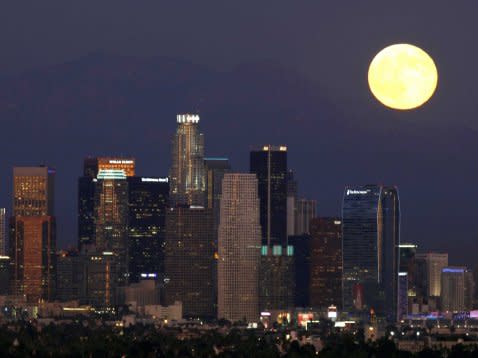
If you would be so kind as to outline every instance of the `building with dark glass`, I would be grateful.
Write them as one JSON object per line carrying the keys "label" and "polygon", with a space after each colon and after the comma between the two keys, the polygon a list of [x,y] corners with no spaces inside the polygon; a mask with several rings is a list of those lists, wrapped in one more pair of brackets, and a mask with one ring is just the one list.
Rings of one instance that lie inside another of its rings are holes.
{"label": "building with dark glass", "polygon": [[210,157],[204,158],[204,162],[206,175],[206,207],[213,210],[213,214],[215,223],[216,230],[219,224],[220,210],[220,202],[222,191],[222,180],[225,174],[231,171],[231,167],[228,158]]}
{"label": "building with dark glass", "polygon": [[342,219],[334,217],[319,217],[311,220],[310,225],[310,306],[321,309],[324,309],[332,305],[337,307],[341,307],[342,301]]}
{"label": "building with dark glass", "polygon": [[62,250],[57,253],[57,278],[56,287],[57,293],[56,298],[60,301],[68,301],[79,300],[82,280],[82,263],[81,258],[77,250]]}
{"label": "building with dark glass", "polygon": [[118,277],[122,274],[117,270],[121,267],[117,264],[119,259],[117,254],[111,251],[97,252],[91,252],[87,251],[82,253],[80,257],[81,263],[81,273],[82,279],[80,289],[80,303],[83,304],[91,305],[98,310],[107,310],[124,302],[120,294],[122,286],[118,285]]}
{"label": "building with dark glass", "polygon": [[262,238],[263,244],[268,246],[277,245],[287,246],[287,195],[288,191],[287,180],[287,146],[280,146],[265,145],[257,150],[250,151],[250,173],[256,174],[258,181],[258,190],[260,202],[260,221],[262,232]]}
{"label": "building with dark glass", "polygon": [[287,236],[292,236],[296,233],[295,229],[296,213],[296,204],[298,192],[298,183],[295,178],[293,170],[289,169],[287,175]]}
{"label": "building with dark glass", "polygon": [[164,243],[165,229],[165,220],[169,194],[169,183],[168,178],[148,177],[128,177],[128,246],[129,276],[130,282],[137,282],[145,275],[151,278],[151,274],[159,278],[164,271],[164,260],[162,252]]}
{"label": "building with dark glass", "polygon": [[13,215],[10,221],[9,239],[9,254],[11,261],[10,281],[11,291],[13,295],[26,297],[27,301],[33,303],[42,300],[53,300],[55,296],[56,277],[56,222],[54,214],[54,184],[55,170],[44,166],[36,167],[15,167],[13,175]]}
{"label": "building with dark glass", "polygon": [[0,295],[8,295],[9,291],[9,285],[11,261],[9,256],[0,255]]}
{"label": "building with dark glass", "polygon": [[309,234],[310,230],[310,221],[317,216],[317,200],[312,200],[301,198],[303,199],[297,199],[295,205],[295,234],[298,235]]}
{"label": "building with dark glass", "polygon": [[128,198],[128,182],[126,174],[123,170],[109,169],[99,170],[96,182],[95,191],[95,237],[94,250],[96,253],[107,252],[112,252],[117,264],[116,272],[118,273],[117,282],[120,285],[128,283],[128,220],[129,213]]}
{"label": "building with dark glass", "polygon": [[398,292],[400,212],[398,191],[396,187],[376,185],[366,185],[364,186],[350,186],[345,188],[342,207],[343,233],[343,301],[344,309],[348,311],[368,311],[372,309],[379,315],[386,317],[391,323],[396,321]]}
{"label": "building with dark glass", "polygon": [[397,320],[400,320],[408,315],[408,307],[409,303],[408,296],[408,285],[409,281],[407,272],[398,272],[398,288],[397,311]]}
{"label": "building with dark glass", "polygon": [[311,258],[311,239],[309,235],[299,235],[297,236],[289,236],[288,239],[289,245],[293,247],[294,253],[293,257],[294,265],[293,271],[294,273],[294,307],[309,307],[310,290]]}
{"label": "building with dark glass", "polygon": [[80,251],[96,243],[95,234],[96,234],[95,191],[98,186],[97,181],[97,177],[101,169],[102,173],[106,171],[119,173],[123,171],[127,178],[135,175],[135,158],[111,157],[86,157],[83,163],[83,175],[78,180],[78,214],[77,218],[78,228],[78,246]]}
{"label": "building with dark glass", "polygon": [[295,293],[294,254],[294,246],[283,247],[282,245],[277,245],[269,246],[262,246],[260,267],[259,274],[259,307],[261,311],[278,310],[291,310],[294,306]]}
{"label": "building with dark glass", "polygon": [[166,305],[174,304],[175,301],[181,301],[183,305],[183,317],[191,317],[212,318],[216,317],[216,303],[215,280],[216,266],[215,251],[216,253],[213,213],[212,209],[196,206],[190,207],[177,207],[168,209],[166,216],[166,231],[164,249],[164,274],[165,278],[164,299]]}

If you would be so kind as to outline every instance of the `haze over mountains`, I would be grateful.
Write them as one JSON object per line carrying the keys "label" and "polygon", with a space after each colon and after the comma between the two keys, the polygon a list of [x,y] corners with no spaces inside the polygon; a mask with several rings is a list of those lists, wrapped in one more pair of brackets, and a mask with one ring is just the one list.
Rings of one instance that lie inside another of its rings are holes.
{"label": "haze over mountains", "polygon": [[[251,146],[268,143],[289,145],[289,167],[296,171],[301,194],[319,201],[319,215],[339,215],[344,184],[384,183],[399,185],[402,214],[402,241],[416,242],[428,251],[439,250],[450,252],[452,262],[473,263],[474,252],[478,247],[478,210],[476,206],[478,174],[476,159],[478,149],[477,132],[457,124],[453,126],[437,117],[436,123],[418,120],[429,109],[423,108],[410,114],[395,113],[377,105],[366,92],[354,99],[338,97],[318,83],[309,80],[295,71],[269,61],[243,64],[228,71],[219,71],[172,58],[136,58],[96,53],[62,64],[38,69],[0,80],[0,118],[5,129],[0,131],[0,171],[3,184],[0,188],[0,206],[10,207],[11,177],[13,165],[33,165],[43,163],[57,167],[57,206],[59,246],[76,245],[76,181],[81,172],[83,158],[88,155],[130,155],[137,158],[138,175],[168,175],[170,137],[175,129],[175,115],[181,112],[198,112],[201,116],[201,128],[205,136],[207,156],[229,156],[235,170],[248,171],[248,152]],[[26,143],[31,142],[37,149],[33,153]]]}

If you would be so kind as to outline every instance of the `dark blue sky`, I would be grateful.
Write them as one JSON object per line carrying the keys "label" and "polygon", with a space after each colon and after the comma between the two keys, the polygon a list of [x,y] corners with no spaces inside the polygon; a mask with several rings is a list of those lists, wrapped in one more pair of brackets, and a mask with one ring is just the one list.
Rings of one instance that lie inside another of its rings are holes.
{"label": "dark blue sky", "polygon": [[[236,169],[247,170],[248,146],[264,142],[289,144],[291,165],[298,173],[302,194],[318,199],[320,215],[337,215],[340,210],[341,190],[345,184],[379,183],[396,184],[400,189],[403,216],[401,240],[418,242],[423,249],[449,251],[453,262],[473,264],[478,241],[477,176],[478,52],[476,44],[478,3],[431,0],[390,2],[378,1],[244,1],[240,2],[200,1],[45,1],[25,5],[15,2],[3,4],[0,14],[0,79],[0,111],[2,124],[0,134],[0,200],[9,208],[12,165],[50,163],[58,168],[58,208],[60,244],[73,243],[76,239],[76,177],[80,174],[82,157],[89,154],[123,154],[136,156],[140,175],[166,175],[169,162],[169,139],[174,129],[174,113],[183,110],[200,109],[208,154],[230,156]],[[439,89],[427,106],[411,112],[395,112],[378,105],[367,90],[366,75],[369,62],[381,48],[396,42],[407,42],[420,46],[434,58],[439,70]],[[126,77],[141,73],[147,79],[135,80],[139,90],[122,89],[114,82],[123,75],[96,63],[109,59],[83,59],[89,53],[112,53],[112,61],[118,61],[116,55],[150,58],[162,57],[187,61],[195,79],[188,83],[189,73],[183,69],[164,85],[165,77],[137,62],[118,65]],[[292,73],[284,77],[261,79],[263,91],[257,90],[255,70],[272,76],[285,73],[275,65],[282,65]],[[314,84],[312,92],[296,84],[303,80]],[[244,69],[235,67],[245,63],[259,65]],[[189,98],[183,102],[179,98],[183,92]],[[86,72],[89,83],[80,80]],[[192,63],[205,67],[194,70]],[[247,88],[247,83],[255,83],[252,90]],[[208,70],[215,79],[209,82]],[[279,95],[270,93],[280,87]],[[50,81],[50,74],[60,77]],[[185,86],[194,87],[190,94]],[[70,67],[57,67],[68,62]]]}

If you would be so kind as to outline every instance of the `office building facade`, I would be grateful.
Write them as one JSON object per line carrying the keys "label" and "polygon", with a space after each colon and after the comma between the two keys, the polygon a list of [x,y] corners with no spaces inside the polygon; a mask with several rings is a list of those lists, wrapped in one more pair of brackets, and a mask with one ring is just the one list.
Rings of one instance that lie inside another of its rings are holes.
{"label": "office building facade", "polygon": [[222,183],[222,191],[220,221],[218,235],[218,318],[224,318],[231,321],[238,321],[244,319],[248,322],[257,322],[259,318],[259,274],[261,255],[261,236],[258,189],[258,180],[254,174],[232,173],[226,173]]}
{"label": "office building facade", "polygon": [[367,186],[349,187],[345,188],[342,211],[343,233],[343,306],[346,311],[367,311],[372,309],[392,322],[396,321],[397,309],[400,232],[400,212],[398,191],[396,187],[391,187],[376,185],[365,185]]}
{"label": "office building facade", "polygon": [[216,294],[214,287],[216,261],[214,256],[216,249],[214,241],[215,236],[213,230],[213,210],[203,207],[177,207],[168,209],[166,216],[166,230],[164,250],[165,300],[166,305],[174,304],[175,301],[181,301],[183,305],[183,317],[210,318],[216,317]]}
{"label": "office building facade", "polygon": [[299,199],[296,201],[295,230],[295,234],[298,235],[309,234],[310,232],[309,226],[311,220],[317,216],[317,200]]}
{"label": "office building facade", "polygon": [[103,252],[112,252],[116,261],[118,277],[114,280],[117,284],[122,285],[128,283],[128,265],[129,261],[128,254],[128,216],[129,212],[128,201],[128,183],[126,173],[121,169],[100,169],[95,184],[95,235],[94,252],[98,253]]}
{"label": "office building facade", "polygon": [[262,238],[263,244],[268,246],[277,245],[287,246],[287,146],[280,146],[265,145],[257,150],[250,151],[250,173],[256,174],[258,181],[258,191],[260,202],[260,222],[262,233]]}
{"label": "office building facade", "polygon": [[310,228],[310,297],[310,306],[323,309],[333,305],[340,308],[342,304],[342,222],[340,218],[333,217],[329,218],[323,217],[311,219]]}
{"label": "office building facade", "polygon": [[154,276],[159,278],[164,272],[164,264],[163,249],[165,234],[165,219],[168,206],[169,190],[169,182],[168,178],[151,177],[128,177],[128,264],[129,278],[130,282],[138,282],[144,275]]}
{"label": "office building facade", "polygon": [[80,295],[81,284],[83,280],[82,273],[82,260],[77,250],[62,250],[57,253],[57,266],[56,299],[60,301],[71,301],[79,299]]}
{"label": "office building facade", "polygon": [[199,115],[191,114],[179,114],[177,117],[177,129],[172,141],[171,152],[172,157],[169,178],[170,176],[170,199],[172,208],[179,205],[192,205],[205,206],[205,199],[206,183],[204,159],[204,138],[203,134],[199,132]]}
{"label": "office building facade", "polygon": [[445,312],[460,312],[465,310],[465,278],[466,268],[462,267],[446,267],[441,270],[441,293],[440,297],[441,305],[441,310]]}
{"label": "office building facade", "polygon": [[103,173],[123,173],[127,177],[133,177],[135,174],[135,159],[130,157],[86,157],[83,163],[83,174],[78,180],[78,214],[77,218],[78,228],[78,247],[80,251],[87,249],[93,250],[96,243],[96,209],[95,192],[98,187],[98,175],[100,171]]}
{"label": "office building facade", "polygon": [[288,236],[288,244],[293,247],[294,253],[293,257],[294,261],[294,266],[293,270],[294,274],[294,285],[295,289],[294,296],[294,307],[310,307],[310,287],[311,265],[311,239],[309,235],[299,235],[297,236]]}
{"label": "office building facade", "polygon": [[56,276],[56,221],[54,215],[54,184],[55,170],[44,166],[37,167],[15,167],[13,175],[13,215],[10,221],[9,238],[9,255],[11,260],[10,283],[11,291],[13,295],[26,297],[27,301],[32,303],[41,300],[53,300],[55,296]]}
{"label": "office building facade", "polygon": [[287,173],[287,236],[293,236],[296,232],[295,228],[296,214],[296,205],[298,190],[298,184],[296,179],[295,179],[293,170],[289,169]]}
{"label": "office building facade", "polygon": [[222,180],[225,173],[231,172],[231,167],[228,158],[223,158],[210,157],[204,159],[206,178],[206,207],[213,210],[214,221],[216,231],[219,224],[220,208],[220,202],[222,191]]}
{"label": "office building facade", "polygon": [[448,253],[422,253],[416,255],[416,259],[417,263],[421,269],[418,276],[419,280],[419,286],[423,288],[424,293],[426,297],[441,297],[441,282],[442,270],[446,267],[448,267]]}
{"label": "office building facade", "polygon": [[294,306],[295,293],[294,252],[293,246],[284,247],[280,245],[274,245],[272,246],[262,246],[259,276],[259,307],[261,311],[280,310],[291,310]]}

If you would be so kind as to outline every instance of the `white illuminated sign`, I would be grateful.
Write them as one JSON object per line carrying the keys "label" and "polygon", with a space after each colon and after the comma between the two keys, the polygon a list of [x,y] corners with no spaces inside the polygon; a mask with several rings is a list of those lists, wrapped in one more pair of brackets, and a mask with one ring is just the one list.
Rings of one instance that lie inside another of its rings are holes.
{"label": "white illuminated sign", "polygon": [[141,181],[144,182],[152,182],[161,183],[165,183],[169,182],[169,179],[167,178],[141,178]]}
{"label": "white illuminated sign", "polygon": [[348,189],[346,193],[346,195],[352,195],[356,194],[363,195],[367,194],[371,191],[369,190],[356,190]]}

